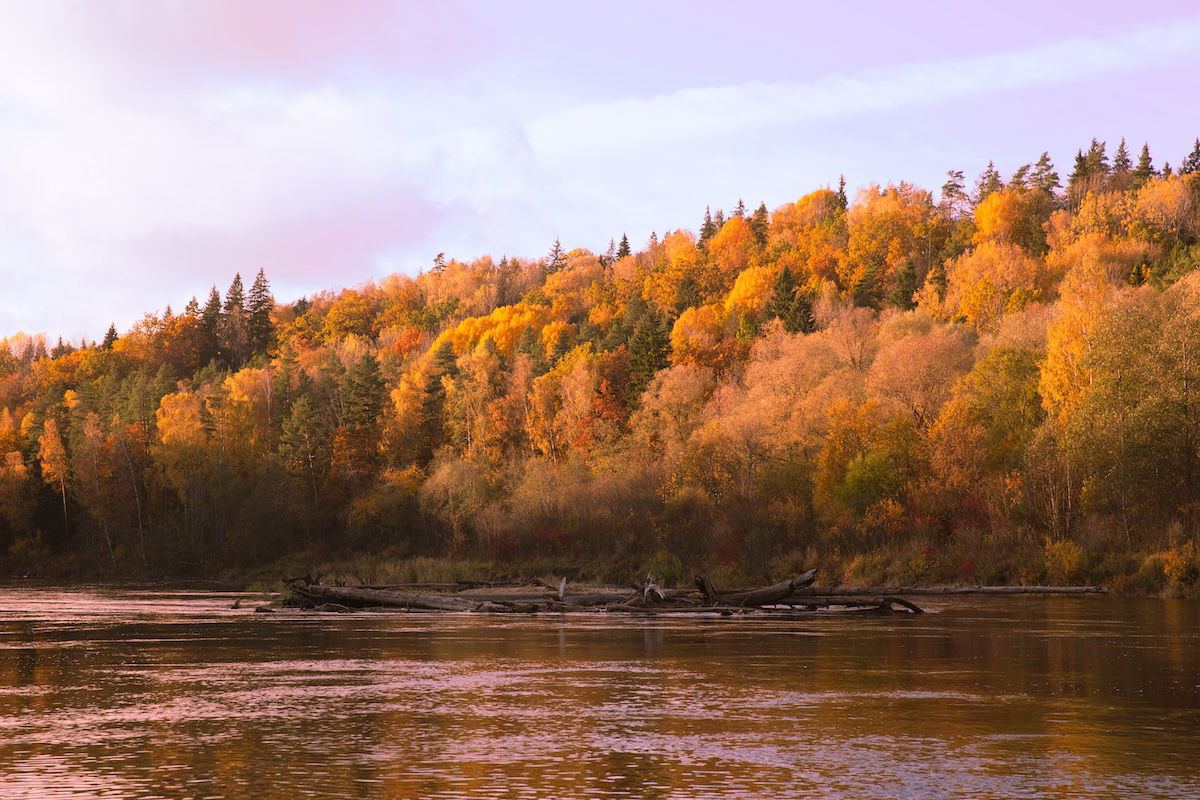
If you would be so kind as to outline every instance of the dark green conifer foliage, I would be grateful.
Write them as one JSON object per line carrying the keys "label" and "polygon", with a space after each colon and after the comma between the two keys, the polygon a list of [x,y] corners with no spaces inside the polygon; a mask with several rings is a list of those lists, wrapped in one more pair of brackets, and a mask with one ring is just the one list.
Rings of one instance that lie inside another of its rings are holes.
{"label": "dark green conifer foliage", "polygon": [[977,179],[973,200],[976,205],[980,203],[989,195],[1004,188],[1004,184],[998,171],[995,167],[993,162],[989,161],[987,166]]}
{"label": "dark green conifer foliage", "polygon": [[1154,176],[1155,172],[1148,143],[1144,143],[1136,166],[1133,171],[1133,185],[1135,189],[1139,188]]}
{"label": "dark green conifer foliage", "polygon": [[941,195],[942,205],[947,215],[951,218],[957,218],[968,207],[970,200],[965,190],[964,174],[963,170],[948,170],[947,179],[941,188]]}
{"label": "dark green conifer foliage", "polygon": [[1030,181],[1031,188],[1037,189],[1045,192],[1052,197],[1061,186],[1060,179],[1048,154],[1045,150],[1034,165]]}
{"label": "dark green conifer foliage", "polygon": [[516,344],[516,354],[523,354],[529,359],[535,374],[541,374],[546,371],[546,367],[543,348],[536,332],[532,327],[527,325],[523,330]]}
{"label": "dark green conifer foliage", "polygon": [[226,294],[223,309],[226,315],[231,313],[234,308],[245,309],[244,289],[242,280],[239,271],[235,276]]}
{"label": "dark green conifer foliage", "polygon": [[115,324],[111,324],[100,346],[100,349],[105,350],[111,350],[118,337],[118,333]]}
{"label": "dark green conifer foliage", "polygon": [[545,272],[548,274],[559,271],[566,266],[566,260],[565,255],[558,238],[556,238],[545,262]]}
{"label": "dark green conifer foliage", "polygon": [[567,329],[562,329],[559,333],[556,339],[551,353],[550,360],[551,365],[555,364],[572,349],[572,341],[570,333]]}
{"label": "dark green conifer foliage", "polygon": [[1112,166],[1113,172],[1122,175],[1131,171],[1132,167],[1131,159],[1129,155],[1124,137],[1122,137],[1119,143],[1118,148],[1114,156]]}
{"label": "dark green conifer foliage", "polygon": [[837,203],[840,208],[844,210],[848,208],[848,200],[845,188],[846,183],[845,180],[844,175],[840,175],[837,193]]}
{"label": "dark green conifer foliage", "polygon": [[222,312],[222,301],[219,293],[215,286],[211,288],[209,297],[201,313],[199,358],[200,364],[207,364],[220,356],[219,332]]}
{"label": "dark green conifer foliage", "polygon": [[627,235],[623,233],[616,255],[618,259],[631,255],[631,251]]}
{"label": "dark green conifer foliage", "polygon": [[706,206],[706,209],[703,222],[700,228],[700,232],[698,244],[702,247],[715,235],[717,228],[711,215],[710,208]]}
{"label": "dark green conifer foliage", "polygon": [[384,385],[376,358],[369,354],[365,354],[346,371],[342,386],[343,425],[352,430],[363,430],[376,428],[382,407]]}
{"label": "dark green conifer foliage", "polygon": [[897,274],[894,285],[888,299],[889,304],[904,310],[909,310],[915,307],[914,296],[917,289],[917,277],[913,263],[909,261]]}
{"label": "dark green conifer foliage", "polygon": [[676,313],[681,314],[684,310],[702,305],[703,299],[696,281],[692,275],[688,274],[682,278],[677,286],[674,307]]}
{"label": "dark green conifer foliage", "polygon": [[769,217],[765,202],[759,205],[751,217],[749,223],[750,227],[755,239],[760,246],[765,246],[768,238],[769,224]]}
{"label": "dark green conifer foliage", "polygon": [[1110,167],[1106,153],[1106,142],[1097,140],[1093,138],[1086,156],[1085,157],[1089,177],[1104,177],[1108,175],[1110,171]]}
{"label": "dark green conifer foliage", "polygon": [[442,342],[434,353],[425,387],[425,395],[422,402],[421,439],[418,462],[425,465],[432,460],[433,454],[442,441],[444,429],[446,392],[444,378],[452,380],[458,376],[457,359],[452,345],[448,340]]}
{"label": "dark green conifer foliage", "polygon": [[741,218],[745,217],[746,210],[744,202],[740,197],[733,212],[733,216]]}
{"label": "dark green conifer foliage", "polygon": [[779,318],[785,329],[791,333],[809,333],[815,330],[811,301],[806,292],[800,291],[797,279],[790,269],[785,267],[778,274],[774,283],[772,295],[765,309],[767,319]]}
{"label": "dark green conifer foliage", "polygon": [[283,422],[278,449],[279,455],[285,470],[301,484],[311,498],[314,508],[319,505],[319,486],[323,483],[328,472],[330,457],[331,431],[308,393],[297,396]]}
{"label": "dark green conifer foliage", "polygon": [[1200,172],[1200,138],[1196,138],[1193,149],[1183,161],[1179,169],[1179,175],[1186,175]]}
{"label": "dark green conifer foliage", "polygon": [[250,350],[255,353],[266,353],[271,346],[274,332],[270,316],[275,304],[264,271],[260,268],[248,296],[247,312],[248,316],[247,323]]}
{"label": "dark green conifer foliage", "polygon": [[648,311],[637,321],[629,342],[631,384],[629,394],[630,402],[636,402],[650,381],[659,370],[667,366],[670,349],[669,334],[665,327],[665,321],[652,311]]}

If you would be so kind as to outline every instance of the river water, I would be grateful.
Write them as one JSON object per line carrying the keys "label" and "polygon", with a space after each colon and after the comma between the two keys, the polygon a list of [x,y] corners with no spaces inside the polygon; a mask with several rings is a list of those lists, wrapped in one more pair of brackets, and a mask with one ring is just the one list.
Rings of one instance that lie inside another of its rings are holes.
{"label": "river water", "polygon": [[0,798],[523,798],[1171,798],[1200,798],[1200,603],[1091,597],[926,598],[924,616],[817,615],[799,620],[389,614],[322,615],[258,614],[228,608],[237,595],[196,591],[0,589]]}

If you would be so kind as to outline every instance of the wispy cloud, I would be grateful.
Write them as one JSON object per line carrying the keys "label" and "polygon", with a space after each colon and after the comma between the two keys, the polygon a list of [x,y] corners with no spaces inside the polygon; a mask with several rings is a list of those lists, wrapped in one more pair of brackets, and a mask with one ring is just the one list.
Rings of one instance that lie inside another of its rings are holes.
{"label": "wispy cloud", "polygon": [[836,74],[813,81],[784,83],[751,82],[738,85],[688,89],[652,97],[578,106],[544,115],[528,124],[528,135],[536,153],[551,158],[600,149],[618,149],[729,134],[816,119],[935,103],[1008,90],[1067,84],[1074,81],[1200,57],[1200,17],[1190,17],[1145,26],[1104,38],[1074,37],[1021,49],[967,58],[917,62],[852,74]]}

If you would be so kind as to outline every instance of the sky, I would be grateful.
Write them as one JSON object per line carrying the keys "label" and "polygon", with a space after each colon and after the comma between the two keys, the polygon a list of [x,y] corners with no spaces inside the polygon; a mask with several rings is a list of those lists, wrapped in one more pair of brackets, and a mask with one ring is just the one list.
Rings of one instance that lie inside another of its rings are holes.
{"label": "sky", "polygon": [[0,0],[0,337],[23,331],[74,340],[101,338],[111,322],[122,332],[148,312],[159,312],[264,269],[279,301],[429,267],[436,253],[466,261],[486,254],[540,258],[555,241],[600,252],[625,232],[636,249],[654,232],[698,227],[706,207],[777,206],[845,177],[849,188],[906,180],[936,191],[950,168],[975,176],[991,159],[1005,175],[1048,150],[1065,179],[1076,151],[1095,138],[1150,146],[1156,162],[1180,162],[1200,132],[1200,10],[1193,2],[819,3],[623,2],[398,2],[375,0]]}

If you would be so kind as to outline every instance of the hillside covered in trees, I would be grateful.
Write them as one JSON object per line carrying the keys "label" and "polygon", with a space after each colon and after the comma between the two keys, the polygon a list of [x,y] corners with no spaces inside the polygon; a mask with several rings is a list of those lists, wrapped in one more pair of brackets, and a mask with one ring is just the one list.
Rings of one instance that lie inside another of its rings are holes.
{"label": "hillside covered in trees", "polygon": [[288,555],[316,564],[360,554],[485,560],[507,565],[570,564],[595,577],[621,577],[650,567],[669,580],[703,568],[750,579],[820,565],[827,578],[870,582],[1103,580],[1125,588],[1184,590],[1197,582],[1200,498],[1200,141],[1176,170],[1094,140],[1062,180],[1046,154],[1005,179],[990,165],[972,186],[955,170],[937,195],[912,185],[814,191],[782,207],[706,212],[698,232],[670,231],[635,250],[623,236],[603,254],[555,245],[546,258],[437,259],[427,271],[279,304],[261,271],[247,291],[238,276],[228,289],[80,347],[19,333],[0,343],[0,572],[51,571],[80,576],[194,574],[261,567]]}

